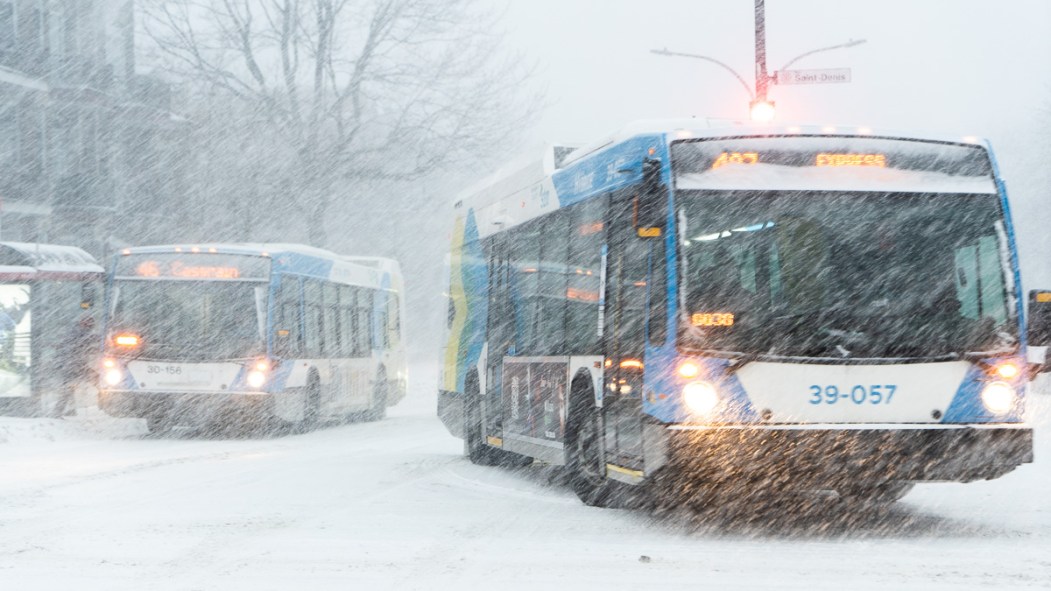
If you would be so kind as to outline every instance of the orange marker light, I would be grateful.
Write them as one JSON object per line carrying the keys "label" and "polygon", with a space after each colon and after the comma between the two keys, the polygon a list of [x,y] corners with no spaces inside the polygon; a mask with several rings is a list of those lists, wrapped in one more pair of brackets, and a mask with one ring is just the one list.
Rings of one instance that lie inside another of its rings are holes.
{"label": "orange marker light", "polygon": [[700,368],[696,363],[689,361],[685,361],[679,365],[677,372],[680,377],[689,379],[697,377],[700,373]]}
{"label": "orange marker light", "polygon": [[1016,364],[1009,362],[1005,362],[995,367],[995,374],[1004,379],[1012,379],[1016,377],[1020,374],[1020,369]]}
{"label": "orange marker light", "polygon": [[132,334],[119,334],[113,339],[116,345],[124,347],[135,347],[139,345],[140,341],[139,336]]}
{"label": "orange marker light", "polygon": [[619,365],[621,369],[629,369],[642,370],[644,367],[643,362],[637,359],[632,359],[628,358],[621,361]]}

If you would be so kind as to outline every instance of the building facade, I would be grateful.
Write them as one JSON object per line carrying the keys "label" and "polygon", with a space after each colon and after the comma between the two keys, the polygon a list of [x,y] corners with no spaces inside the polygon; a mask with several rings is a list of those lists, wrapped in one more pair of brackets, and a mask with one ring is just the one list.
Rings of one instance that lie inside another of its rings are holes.
{"label": "building facade", "polygon": [[156,215],[155,208],[141,206],[143,201],[170,203],[178,181],[177,150],[182,124],[171,112],[167,85],[153,78],[135,74],[135,12],[133,0],[0,0],[0,240],[53,242],[78,246],[98,255],[104,255],[109,244],[131,242],[128,237],[141,235],[141,214]]}

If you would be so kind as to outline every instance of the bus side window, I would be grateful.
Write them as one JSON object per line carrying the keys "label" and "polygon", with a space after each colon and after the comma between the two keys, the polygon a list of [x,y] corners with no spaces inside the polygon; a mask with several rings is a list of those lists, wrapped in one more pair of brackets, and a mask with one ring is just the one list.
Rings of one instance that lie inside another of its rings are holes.
{"label": "bus side window", "polygon": [[341,347],[340,350],[340,357],[354,357],[358,354],[355,348],[354,313],[355,296],[354,288],[347,286],[339,286],[339,293],[340,338]]}
{"label": "bus side window", "polygon": [[356,288],[357,294],[355,310],[357,320],[355,324],[356,341],[355,341],[357,350],[361,356],[366,356],[372,347],[372,292],[368,289],[360,287]]}
{"label": "bus side window", "polygon": [[307,280],[304,284],[304,308],[306,316],[305,321],[304,348],[304,355],[309,358],[316,358],[321,357],[323,348],[322,318],[323,312],[321,286],[317,281]]}
{"label": "bus side window", "polygon": [[540,229],[541,237],[540,243],[541,247],[537,298],[536,339],[533,355],[566,355],[565,319],[567,279],[567,258],[569,217],[566,211],[560,211],[549,215]]}
{"label": "bus side window", "polygon": [[274,339],[274,349],[276,354],[281,357],[295,357],[299,355],[301,333],[300,284],[299,279],[285,276],[281,278],[277,296],[276,315]]}
{"label": "bus side window", "polygon": [[537,347],[537,324],[540,302],[539,288],[540,248],[541,236],[539,223],[535,221],[509,231],[511,246],[509,251],[510,269],[509,294],[513,316],[513,327],[515,355],[527,355],[534,354]]}
{"label": "bus side window", "polygon": [[323,284],[323,353],[325,357],[337,357],[341,355],[339,309],[338,286],[334,284]]}
{"label": "bus side window", "polygon": [[390,345],[389,338],[389,326],[387,300],[390,295],[386,292],[378,291],[373,296],[379,298],[377,305],[376,320],[377,335],[378,339],[377,348],[387,351]]}
{"label": "bus side window", "polygon": [[566,210],[570,215],[567,275],[568,279],[565,293],[566,303],[566,349],[570,355],[592,355],[601,353],[599,306],[601,286],[602,245],[604,240],[604,213],[606,208],[605,199],[593,199]]}
{"label": "bus side window", "polygon": [[389,344],[393,347],[397,347],[400,343],[400,298],[396,293],[390,293],[388,299],[388,324]]}

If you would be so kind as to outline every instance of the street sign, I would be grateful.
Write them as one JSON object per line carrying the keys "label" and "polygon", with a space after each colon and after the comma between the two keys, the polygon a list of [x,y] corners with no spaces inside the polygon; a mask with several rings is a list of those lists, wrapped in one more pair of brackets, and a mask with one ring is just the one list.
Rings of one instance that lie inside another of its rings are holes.
{"label": "street sign", "polygon": [[838,68],[836,69],[782,70],[776,72],[775,78],[776,84],[813,84],[836,83],[847,83],[851,82],[851,68]]}

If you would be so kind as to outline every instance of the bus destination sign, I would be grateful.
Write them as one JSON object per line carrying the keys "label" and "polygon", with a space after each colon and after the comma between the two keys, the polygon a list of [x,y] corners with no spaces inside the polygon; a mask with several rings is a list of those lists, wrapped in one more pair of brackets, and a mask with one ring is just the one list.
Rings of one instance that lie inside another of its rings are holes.
{"label": "bus destination sign", "polygon": [[221,254],[156,253],[158,254],[126,255],[118,259],[116,276],[124,278],[147,279],[225,280],[265,280],[269,272],[269,259],[261,257]]}

